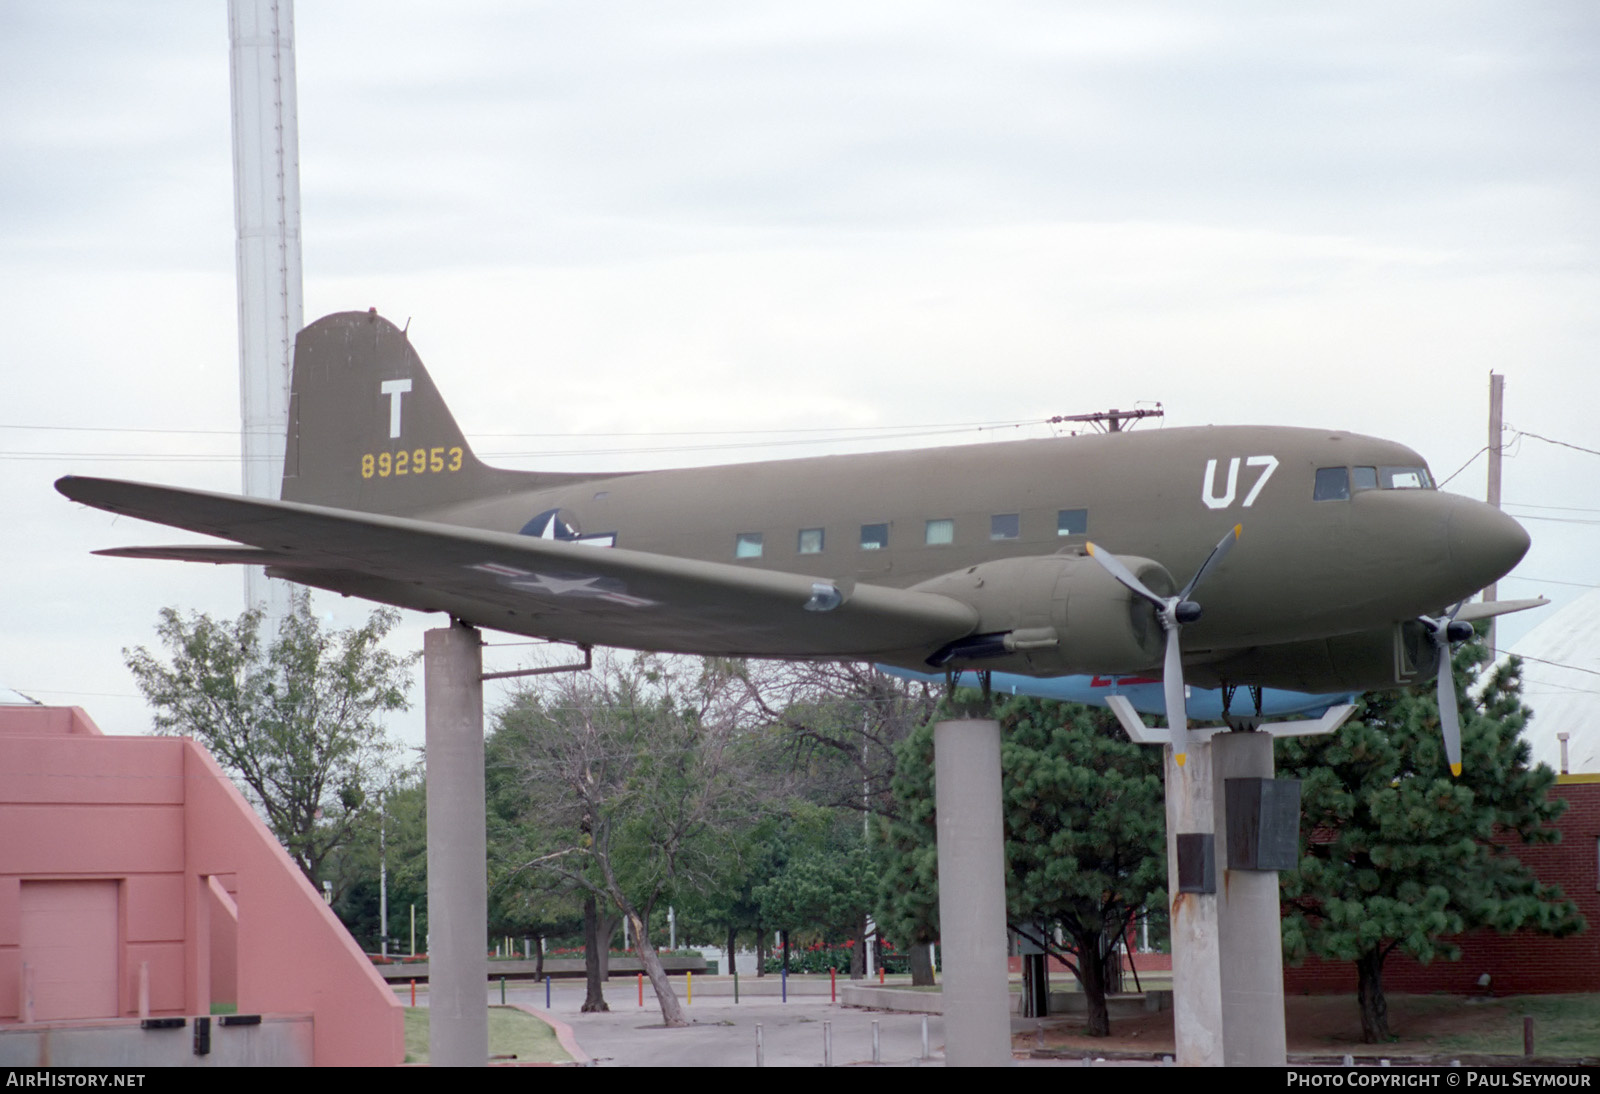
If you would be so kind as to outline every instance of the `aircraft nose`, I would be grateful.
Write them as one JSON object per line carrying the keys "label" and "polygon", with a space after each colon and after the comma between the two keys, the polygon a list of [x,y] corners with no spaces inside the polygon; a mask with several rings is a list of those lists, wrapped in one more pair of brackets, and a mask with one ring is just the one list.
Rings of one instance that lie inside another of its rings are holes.
{"label": "aircraft nose", "polygon": [[1480,588],[1496,581],[1510,571],[1524,556],[1531,542],[1527,533],[1518,522],[1492,506],[1469,499],[1461,499],[1461,504],[1455,506],[1449,517],[1447,539],[1453,569],[1473,585]]}

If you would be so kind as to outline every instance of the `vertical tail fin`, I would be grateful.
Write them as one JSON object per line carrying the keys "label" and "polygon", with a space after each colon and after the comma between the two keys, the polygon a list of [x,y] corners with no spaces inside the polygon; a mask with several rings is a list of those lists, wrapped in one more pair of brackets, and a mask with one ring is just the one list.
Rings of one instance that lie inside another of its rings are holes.
{"label": "vertical tail fin", "polygon": [[282,499],[371,512],[405,514],[469,498],[534,486],[543,476],[488,467],[477,459],[403,331],[373,311],[336,313],[319,319],[302,330],[296,340],[282,491]]}

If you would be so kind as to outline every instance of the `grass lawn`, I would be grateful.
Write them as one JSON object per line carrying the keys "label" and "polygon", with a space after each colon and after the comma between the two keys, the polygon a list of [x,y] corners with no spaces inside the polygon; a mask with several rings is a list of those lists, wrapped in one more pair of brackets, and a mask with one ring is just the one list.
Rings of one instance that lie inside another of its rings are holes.
{"label": "grass lawn", "polygon": [[[531,1015],[511,1007],[489,1006],[488,1040],[491,1058],[514,1056],[517,1062],[570,1062],[570,1057],[561,1047],[549,1026]],[[429,1009],[424,1007],[405,1007],[406,1063],[427,1063],[429,1043]]]}
{"label": "grass lawn", "polygon": [[[1362,1056],[1474,1056],[1486,1054],[1521,1057],[1524,1014],[1534,1018],[1535,1052],[1540,1057],[1600,1057],[1600,994],[1539,995],[1476,1000],[1459,996],[1388,993],[1389,1022],[1394,1038],[1385,1044],[1368,1045],[1361,1042],[1360,1009],[1354,996],[1287,996],[1285,1002],[1289,1054],[1323,1055],[1349,1053]],[[1086,1052],[1109,1050],[1160,1053],[1173,1051],[1172,1013],[1112,1017],[1110,1038],[1089,1038],[1081,1028],[1081,1019],[1065,1016],[1045,1020],[1044,1034],[1018,1035],[1019,1048],[1042,1042],[1043,1047]]]}

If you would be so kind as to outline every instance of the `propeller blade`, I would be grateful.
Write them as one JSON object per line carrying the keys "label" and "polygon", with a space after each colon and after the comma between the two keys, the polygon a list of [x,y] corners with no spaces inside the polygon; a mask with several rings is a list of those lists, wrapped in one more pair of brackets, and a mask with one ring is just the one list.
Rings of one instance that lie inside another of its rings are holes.
{"label": "propeller blade", "polygon": [[1424,616],[1421,620],[1432,628],[1434,641],[1439,657],[1437,677],[1437,704],[1439,709],[1441,730],[1447,758],[1453,777],[1459,777],[1462,770],[1461,731],[1458,704],[1454,685],[1451,642],[1449,636],[1450,627],[1467,601],[1463,600],[1453,606],[1445,617],[1438,619]]}
{"label": "propeller blade", "polygon": [[1440,712],[1441,726],[1447,758],[1453,776],[1459,777],[1462,771],[1461,734],[1458,708],[1448,643],[1441,644],[1441,661],[1438,676],[1438,704]]}
{"label": "propeller blade", "polygon": [[1146,599],[1163,612],[1167,606],[1167,600],[1154,594],[1141,582],[1112,554],[1097,547],[1093,542],[1085,544],[1087,551],[1112,576],[1130,590]]}
{"label": "propeller blade", "polygon": [[1232,548],[1242,533],[1242,524],[1237,524],[1223,537],[1178,596],[1179,600],[1187,600],[1210,569],[1221,562]]}
{"label": "propeller blade", "polygon": [[1167,719],[1172,738],[1175,762],[1181,767],[1185,764],[1189,735],[1187,729],[1186,705],[1179,636],[1180,628],[1174,619],[1170,623],[1164,615],[1163,622],[1167,629],[1167,637],[1163,679]]}

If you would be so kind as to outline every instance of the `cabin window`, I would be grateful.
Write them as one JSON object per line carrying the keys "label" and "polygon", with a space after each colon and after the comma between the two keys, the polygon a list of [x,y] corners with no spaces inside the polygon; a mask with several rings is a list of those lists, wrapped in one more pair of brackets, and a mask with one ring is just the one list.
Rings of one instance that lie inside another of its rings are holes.
{"label": "cabin window", "polygon": [[763,535],[759,533],[739,533],[736,538],[735,556],[740,559],[761,557],[763,553]]}
{"label": "cabin window", "polygon": [[925,528],[925,544],[931,546],[953,544],[954,519],[927,520]]}
{"label": "cabin window", "polygon": [[886,549],[888,539],[889,527],[888,523],[877,523],[861,525],[860,549],[865,551]]}
{"label": "cabin window", "polygon": [[1373,467],[1354,467],[1352,471],[1352,490],[1357,491],[1374,489],[1378,487],[1377,469]]}
{"label": "cabin window", "polygon": [[1348,468],[1343,467],[1317,468],[1314,489],[1314,501],[1337,500],[1349,499],[1350,494],[1350,480]]}
{"label": "cabin window", "polygon": [[1008,540],[1015,540],[1020,538],[1020,513],[992,515],[991,520],[991,529],[990,538],[995,541]]}
{"label": "cabin window", "polygon": [[1058,536],[1084,535],[1087,531],[1087,509],[1082,509],[1059,510],[1058,517],[1057,532]]}
{"label": "cabin window", "polygon": [[823,551],[824,543],[824,529],[820,528],[801,529],[798,535],[798,554],[818,554]]}
{"label": "cabin window", "polygon": [[1432,484],[1425,467],[1382,467],[1378,469],[1380,488],[1385,489],[1418,489],[1431,488]]}

